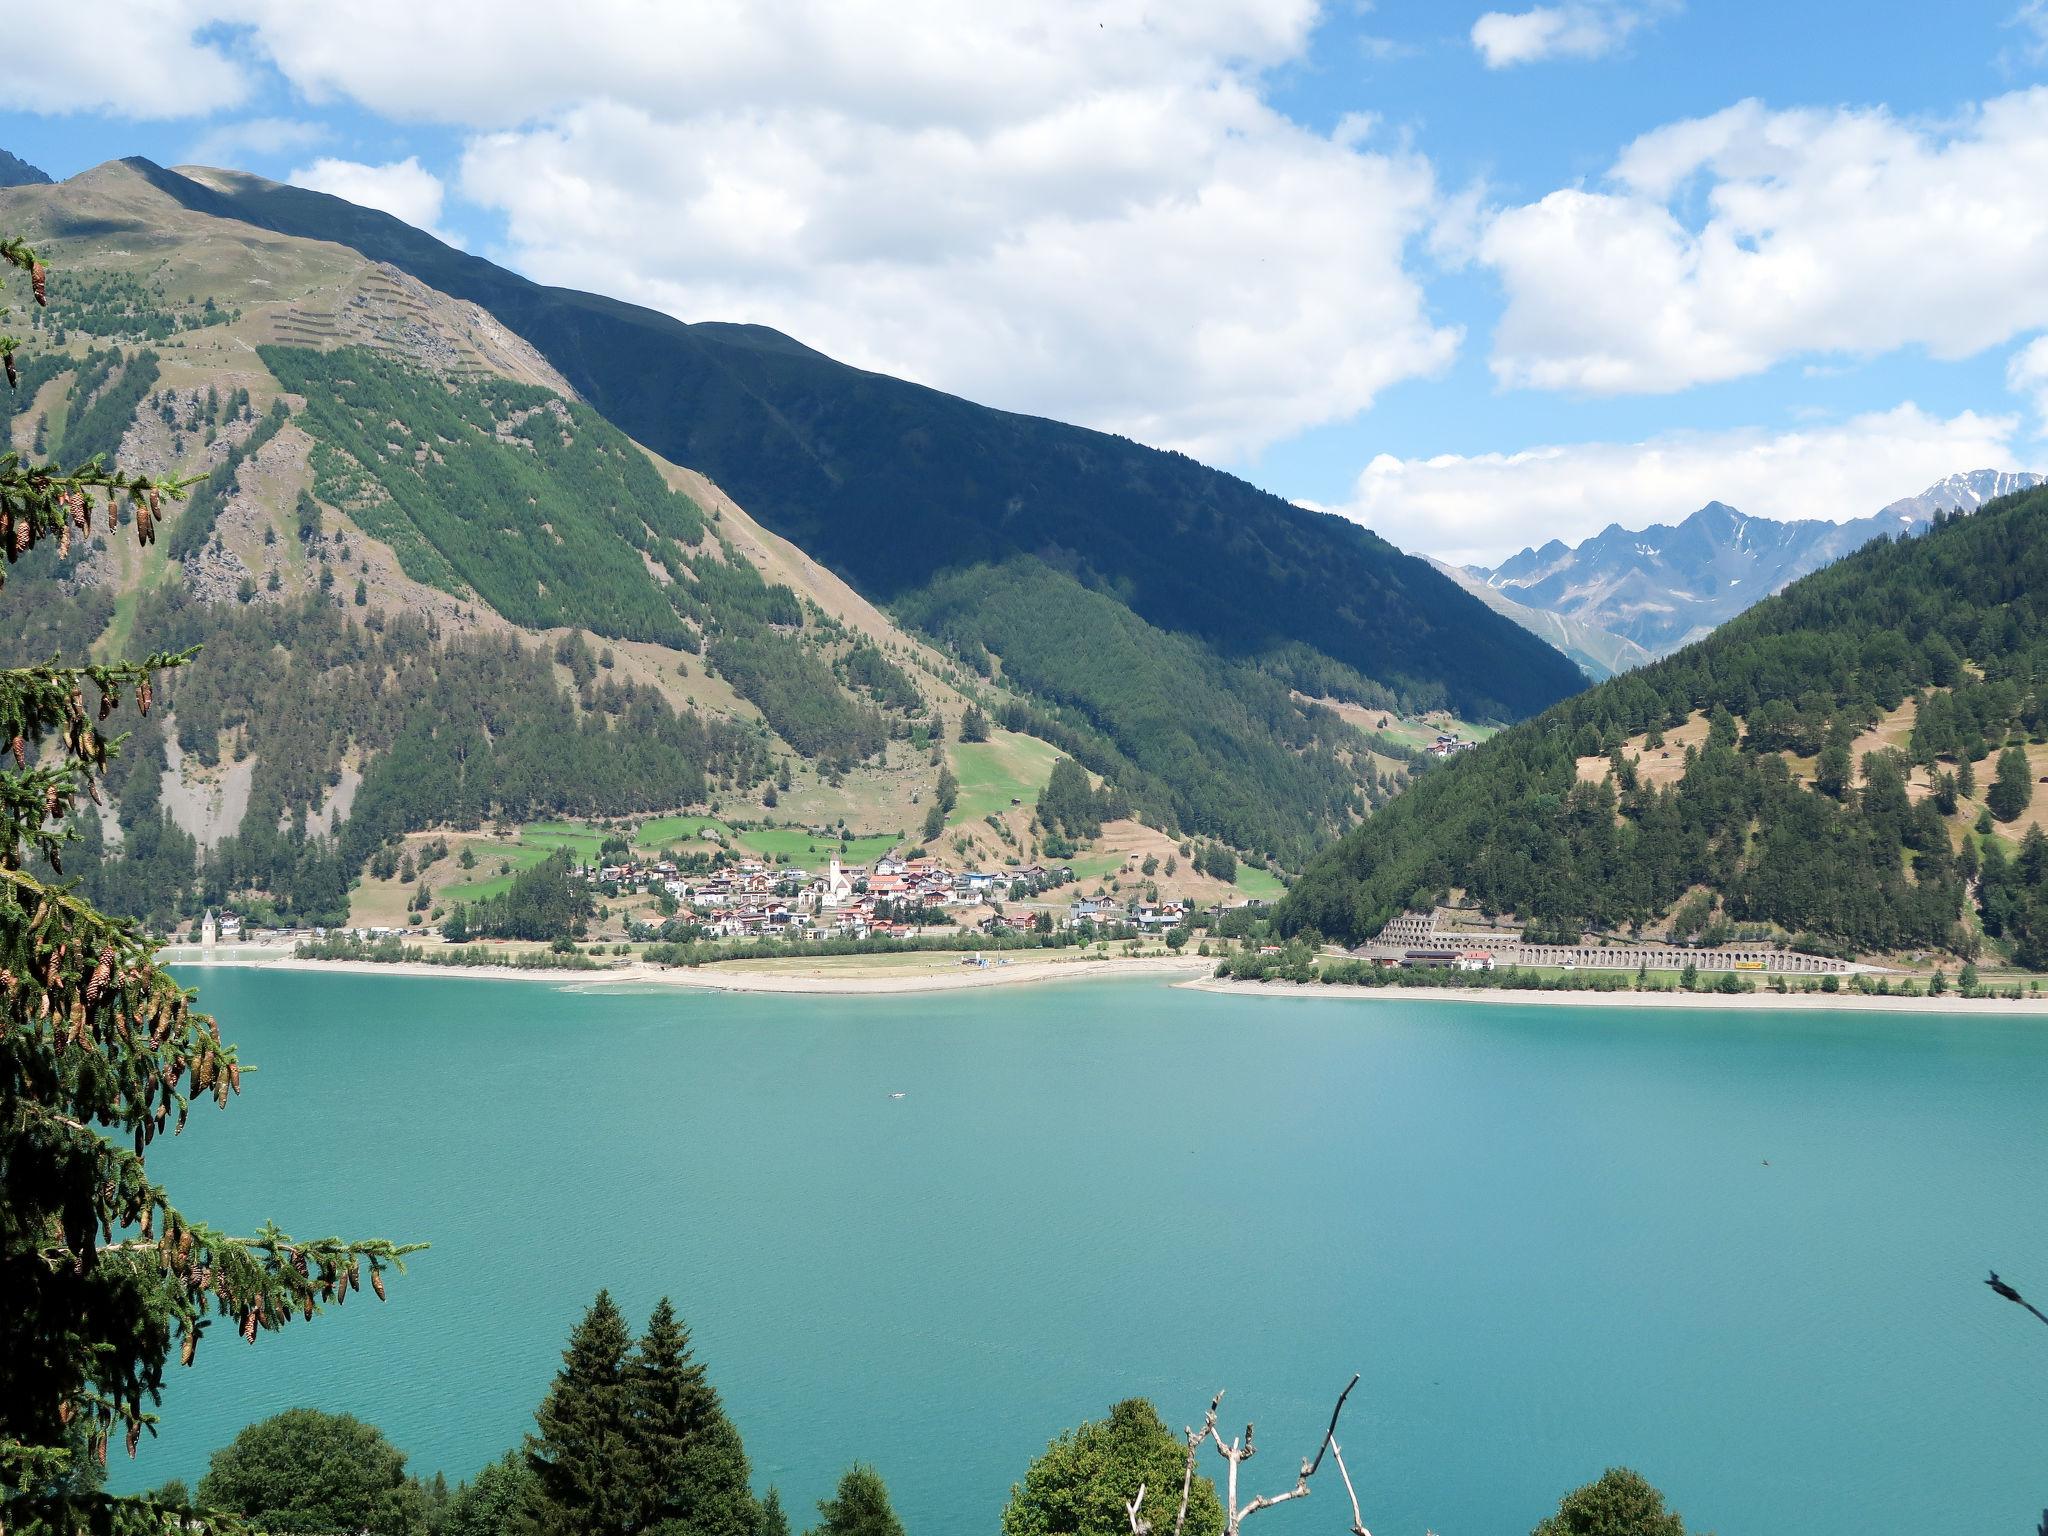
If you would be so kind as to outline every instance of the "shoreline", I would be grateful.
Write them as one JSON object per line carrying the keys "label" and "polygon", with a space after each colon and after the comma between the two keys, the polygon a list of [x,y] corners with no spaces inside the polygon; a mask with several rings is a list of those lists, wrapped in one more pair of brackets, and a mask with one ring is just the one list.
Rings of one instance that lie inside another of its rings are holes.
{"label": "shoreline", "polygon": [[733,968],[750,962],[725,962],[697,967],[659,967],[636,961],[626,966],[598,969],[496,967],[303,959],[294,957],[162,961],[170,966],[395,976],[418,979],[447,978],[537,982],[580,989],[638,986],[764,994],[861,996],[944,992],[1078,980],[1141,977],[1181,977],[1190,980],[1211,970],[1214,963],[1197,957],[1158,957],[1021,961],[983,968],[958,965],[951,952],[932,951],[953,963],[934,963],[928,971],[883,975],[834,974],[830,960],[798,971],[744,971]]}
{"label": "shoreline", "polygon": [[1407,1001],[1449,1001],[1524,1005],[1775,1011],[1858,1011],[1863,1012],[1996,1014],[2021,1017],[2048,1017],[2048,996],[2021,999],[1965,998],[1953,993],[1937,998],[1869,995],[1846,990],[1834,994],[1757,992],[1728,994],[1712,992],[1555,990],[1495,988],[1413,987],[1396,984],[1369,986],[1287,982],[1260,982],[1202,977],[1179,982],[1175,988],[1224,995],[1333,1000],[1384,998]]}

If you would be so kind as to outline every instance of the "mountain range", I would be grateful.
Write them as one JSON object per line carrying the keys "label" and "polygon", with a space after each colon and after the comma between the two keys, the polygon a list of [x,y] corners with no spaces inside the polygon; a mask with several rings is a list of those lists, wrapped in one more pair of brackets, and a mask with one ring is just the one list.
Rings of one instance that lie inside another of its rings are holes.
{"label": "mountain range", "polygon": [[940,574],[1024,556],[1040,560],[1162,630],[1192,636],[1224,657],[1257,665],[1298,684],[1328,681],[1331,661],[1409,702],[1440,702],[1472,718],[1515,719],[1575,690],[1581,679],[1554,652],[1478,605],[1430,566],[1341,517],[1307,510],[1186,457],[1092,430],[984,407],[930,388],[841,364],[768,327],[682,320],[602,296],[536,284],[381,213],[317,192],[203,167],[172,171],[138,159],[122,163],[187,208],[292,236],[337,242],[482,308],[533,346],[582,397],[640,443],[712,477],[757,518],[883,602],[917,589]]}
{"label": "mountain range", "polygon": [[1101,794],[1104,846],[1169,856],[1212,843],[1288,871],[1399,788],[1444,710],[1478,722],[1517,719],[1582,685],[1571,662],[1433,570],[1342,519],[1304,510],[1191,460],[1097,432],[999,411],[841,364],[763,328],[682,322],[594,295],[544,288],[348,202],[235,174],[122,161],[51,184],[26,167],[0,195],[0,228],[26,235],[52,267],[49,310],[35,312],[5,427],[14,448],[71,463],[98,453],[131,470],[203,477],[150,550],[103,538],[31,553],[10,580],[9,657],[201,644],[206,660],[168,685],[169,717],[135,722],[131,762],[95,832],[101,899],[135,915],[173,915],[199,896],[334,918],[366,860],[420,829],[561,816],[644,816],[719,804],[900,840],[950,780],[940,831],[960,859],[1000,863],[1057,855],[1030,810],[1058,757],[1076,759]]}
{"label": "mountain range", "polygon": [[[1841,523],[1815,519],[1786,521],[1748,515],[1714,500],[1679,523],[1629,531],[1617,523],[1573,547],[1557,540],[1522,551],[1497,567],[1465,566],[1470,589],[1570,654],[1598,678],[1685,646],[1793,581],[1877,539],[1925,530],[1936,512],[1971,511],[1998,497],[2044,483],[2039,474],[1984,469],[1948,477],[1920,493],[1891,503],[1869,517]],[[1580,628],[1558,630],[1559,617]]]}
{"label": "mountain range", "polygon": [[1431,772],[1312,863],[1280,907],[1282,928],[1360,943],[1397,914],[1446,904],[1488,917],[1511,914],[1533,932],[1571,943],[1584,934],[1786,942],[1822,955],[1944,953],[1961,961],[2003,951],[2028,968],[2048,968],[2048,744],[2048,624],[2036,596],[2048,587],[2048,487],[1996,498],[1971,515],[1944,515],[1916,537],[1875,540],[1752,607],[1693,646],[1586,691]]}

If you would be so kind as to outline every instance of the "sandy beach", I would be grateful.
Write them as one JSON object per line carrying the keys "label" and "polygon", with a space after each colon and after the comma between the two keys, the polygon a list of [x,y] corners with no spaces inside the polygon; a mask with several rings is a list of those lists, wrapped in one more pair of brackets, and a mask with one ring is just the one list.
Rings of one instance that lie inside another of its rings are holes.
{"label": "sandy beach", "polygon": [[1503,988],[1371,987],[1214,979],[1214,960],[1193,956],[1083,958],[1068,951],[1056,958],[1020,957],[984,966],[963,965],[955,952],[927,951],[845,957],[724,961],[695,968],[654,966],[638,961],[602,970],[330,961],[255,953],[246,945],[239,953],[202,959],[166,954],[164,963],[197,969],[227,967],[409,977],[534,982],[585,989],[653,987],[784,995],[849,996],[916,994],[1073,981],[1152,978],[1188,990],[1245,997],[1364,1002],[1391,1000],[1539,1006],[1883,1012],[2048,1016],[2048,995],[2023,999],[1877,996],[1849,991],[1826,993],[1520,990]]}
{"label": "sandy beach", "polygon": [[[295,958],[167,959],[166,963],[183,967],[227,967],[427,978],[454,978],[539,982],[582,989],[651,986],[734,992],[823,995],[877,995],[923,993],[1071,981],[1143,977],[1188,979],[1208,974],[1214,962],[1194,957],[1019,959],[983,967],[963,965],[951,952],[925,952],[900,955],[864,956],[805,963],[797,961],[730,961],[696,968],[652,966],[638,961],[611,969],[515,969],[504,967],[316,960]],[[905,962],[880,973],[858,969],[862,961]]]}
{"label": "sandy beach", "polygon": [[1180,988],[1230,995],[1307,1000],[1346,1001],[1394,1000],[1583,1007],[1828,1011],[1991,1014],[2024,1017],[2048,1016],[2048,995],[2020,1000],[1982,998],[1966,999],[1952,993],[1935,998],[1864,995],[1846,989],[1835,994],[1758,992],[1729,994],[1707,992],[1522,990],[1499,988],[1412,987],[1399,985],[1357,986],[1221,980],[1206,976],[1179,982]]}

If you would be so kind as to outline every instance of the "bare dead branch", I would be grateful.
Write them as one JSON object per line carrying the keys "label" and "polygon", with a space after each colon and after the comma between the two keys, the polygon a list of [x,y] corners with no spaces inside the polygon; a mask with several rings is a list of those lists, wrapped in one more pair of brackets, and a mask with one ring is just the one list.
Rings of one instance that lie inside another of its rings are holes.
{"label": "bare dead branch", "polygon": [[1174,1527],[1174,1536],[1183,1536],[1190,1503],[1192,1481],[1198,1453],[1203,1440],[1213,1434],[1217,1415],[1224,1389],[1219,1389],[1209,1405],[1202,1428],[1198,1430],[1190,1428],[1185,1431],[1188,1445],[1188,1450],[1179,1505]]}
{"label": "bare dead branch", "polygon": [[[1199,1429],[1187,1429],[1188,1458],[1184,1470],[1181,1502],[1173,1536],[1183,1536],[1197,1452],[1203,1443],[1212,1443],[1226,1464],[1224,1508],[1225,1518],[1224,1536],[1239,1536],[1244,1521],[1255,1513],[1310,1494],[1310,1480],[1319,1469],[1326,1453],[1332,1454],[1342,1475],[1353,1510],[1353,1536],[1371,1536],[1365,1528],[1356,1492],[1334,1435],[1345,1404],[1360,1379],[1355,1372],[1336,1400],[1328,1426],[1313,1458],[1302,1458],[1294,1486],[1280,1493],[1256,1495],[1245,1503],[1239,1503],[1239,1468],[1254,1456],[1254,1424],[1247,1422],[1242,1437],[1225,1441],[1216,1424],[1223,1392],[1217,1392]],[[1135,1504],[1128,1507],[1135,1532],[1138,1520]]]}
{"label": "bare dead branch", "polygon": [[1341,1449],[1332,1436],[1326,1437],[1326,1444],[1341,1475],[1353,1510],[1354,1520],[1352,1528],[1353,1536],[1371,1536],[1364,1524],[1357,1495],[1343,1458]]}
{"label": "bare dead branch", "polygon": [[1141,1481],[1135,1495],[1125,1506],[1132,1536],[1150,1536],[1151,1525],[1141,1517],[1140,1511],[1146,1494],[1146,1484]]}
{"label": "bare dead branch", "polygon": [[1322,1444],[1308,1470],[1308,1475],[1312,1475],[1319,1469],[1324,1451],[1332,1446],[1338,1421],[1349,1395],[1360,1379],[1359,1374],[1355,1372],[1350,1381],[1340,1394],[1334,1407]]}

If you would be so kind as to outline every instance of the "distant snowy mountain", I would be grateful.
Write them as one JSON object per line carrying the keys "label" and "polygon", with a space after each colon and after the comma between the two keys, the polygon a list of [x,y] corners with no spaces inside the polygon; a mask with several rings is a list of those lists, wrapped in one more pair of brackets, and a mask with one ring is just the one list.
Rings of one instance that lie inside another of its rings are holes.
{"label": "distant snowy mountain", "polygon": [[1470,575],[1517,606],[1558,614],[1633,643],[1654,656],[1686,645],[1797,578],[1878,538],[1924,529],[1937,511],[1974,511],[1987,501],[2044,483],[2040,474],[1985,469],[1949,477],[1917,495],[1897,500],[1870,517],[1840,524],[1821,520],[1780,521],[1746,515],[1720,502],[1710,502],[1680,523],[1633,531],[1616,524],[1574,547],[1555,540],[1521,552],[1496,568],[1465,567]]}

